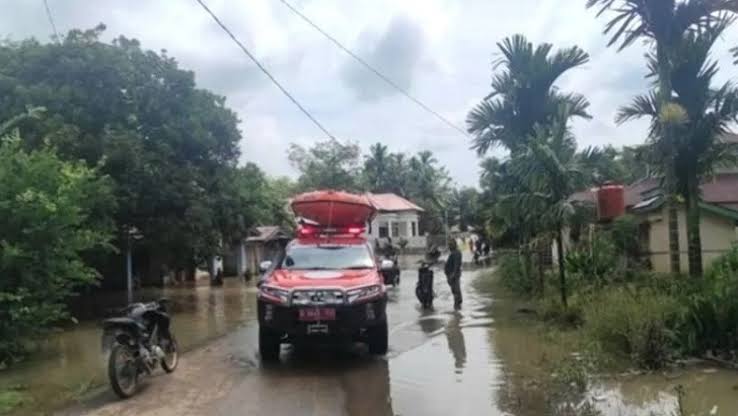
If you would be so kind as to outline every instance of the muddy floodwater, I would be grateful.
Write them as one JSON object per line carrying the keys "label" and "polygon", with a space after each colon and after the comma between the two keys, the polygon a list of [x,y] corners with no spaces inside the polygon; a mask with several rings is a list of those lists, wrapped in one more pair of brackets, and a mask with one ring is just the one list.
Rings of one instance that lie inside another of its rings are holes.
{"label": "muddy floodwater", "polygon": [[[464,273],[465,304],[460,312],[453,311],[451,297],[443,279],[436,278],[437,305],[434,311],[421,311],[414,297],[415,272],[409,269],[402,274],[401,286],[389,292],[390,352],[386,358],[371,357],[358,345],[313,350],[283,348],[281,364],[262,368],[256,355],[255,288],[235,280],[226,280],[225,287],[178,288],[140,293],[146,300],[164,296],[173,300],[174,328],[182,346],[193,351],[184,355],[180,369],[171,376],[154,377],[140,395],[121,403],[105,392],[89,403],[68,410],[83,393],[104,385],[106,379],[100,349],[100,328],[88,321],[70,330],[48,336],[38,357],[0,373],[0,388],[20,384],[29,396],[28,403],[15,414],[48,414],[63,408],[66,414],[110,415],[115,414],[210,414],[233,415],[251,414],[360,415],[539,415],[545,412],[545,394],[539,388],[549,364],[572,354],[546,339],[539,325],[517,311],[517,303],[500,293],[470,283],[481,276],[473,271]],[[604,415],[670,415],[677,409],[676,385],[682,385],[686,394],[683,404],[688,415],[738,415],[738,372],[708,367],[694,367],[680,371],[645,375],[618,375],[591,382],[586,396]],[[188,395],[187,410],[167,409],[167,399],[158,405],[160,395]],[[196,389],[201,376],[202,395],[188,393],[187,389]]]}

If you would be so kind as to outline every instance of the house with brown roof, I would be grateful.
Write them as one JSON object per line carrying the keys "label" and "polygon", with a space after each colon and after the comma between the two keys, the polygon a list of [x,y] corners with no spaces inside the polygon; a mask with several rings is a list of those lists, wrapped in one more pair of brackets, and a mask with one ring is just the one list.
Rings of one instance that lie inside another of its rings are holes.
{"label": "house with brown roof", "polygon": [[259,274],[259,264],[265,260],[272,260],[278,256],[291,238],[291,234],[285,230],[278,226],[257,226],[250,230],[246,237],[232,245],[231,250],[225,257],[223,270],[228,275],[242,275],[247,272],[252,275]]}
{"label": "house with brown roof", "polygon": [[[700,234],[702,246],[703,267],[707,268],[713,260],[730,249],[738,240],[738,172],[723,170],[704,181],[701,185],[701,215]],[[640,221],[639,239],[641,243],[641,247],[652,270],[659,272],[670,272],[668,237],[668,217],[659,178],[646,178],[625,187],[624,192],[625,207],[627,212],[638,217]],[[680,204],[678,211],[680,260],[680,269],[685,272],[688,268],[688,260],[686,222],[686,212],[684,204]],[[596,189],[574,193],[572,199],[593,205],[597,204]]]}
{"label": "house with brown roof", "polygon": [[377,209],[377,215],[367,226],[367,236],[371,241],[391,239],[394,245],[401,240],[407,241],[407,247],[413,249],[426,248],[426,236],[422,234],[419,228],[419,219],[424,209],[410,201],[398,195],[391,193],[376,194],[368,193],[367,196],[371,203]]}
{"label": "house with brown roof", "polygon": [[[715,174],[700,186],[702,199],[700,203],[701,212],[700,235],[701,239],[703,267],[707,269],[714,259],[730,249],[737,241],[736,226],[738,222],[738,173]],[[657,179],[647,179],[626,188],[626,203],[628,211],[641,219],[640,238],[642,248],[646,250],[651,268],[656,272],[670,272],[667,208]],[[685,272],[688,268],[686,220],[686,212],[684,204],[679,204],[678,211],[680,262],[680,269]]]}

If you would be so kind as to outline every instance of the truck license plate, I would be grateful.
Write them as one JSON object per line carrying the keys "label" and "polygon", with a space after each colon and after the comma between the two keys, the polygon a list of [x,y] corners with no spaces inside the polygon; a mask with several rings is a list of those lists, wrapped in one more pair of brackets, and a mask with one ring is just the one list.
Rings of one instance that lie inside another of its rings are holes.
{"label": "truck license plate", "polygon": [[328,335],[329,331],[328,325],[319,323],[315,323],[313,324],[308,324],[307,327],[307,333],[308,335],[317,334],[324,334]]}
{"label": "truck license plate", "polygon": [[299,309],[299,320],[304,321],[334,321],[336,318],[336,314],[335,309],[331,308],[308,308],[304,309]]}

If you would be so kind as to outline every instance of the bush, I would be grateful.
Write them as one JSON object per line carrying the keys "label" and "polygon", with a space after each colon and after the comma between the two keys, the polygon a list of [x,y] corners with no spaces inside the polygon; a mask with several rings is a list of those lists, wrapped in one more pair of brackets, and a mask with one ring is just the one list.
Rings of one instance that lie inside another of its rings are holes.
{"label": "bush", "polygon": [[678,352],[674,329],[677,325],[681,307],[675,297],[650,289],[632,290],[625,286],[609,288],[598,293],[584,306],[585,331],[598,346],[604,351],[630,358],[636,364],[644,368],[653,369],[661,367]]}
{"label": "bush", "polygon": [[518,294],[529,295],[534,291],[535,285],[533,274],[531,269],[531,265],[526,265],[525,257],[516,253],[509,253],[500,256],[498,268],[498,272],[501,282],[509,289]]}
{"label": "bush", "polygon": [[702,279],[696,282],[692,279],[687,283],[681,285],[683,302],[688,308],[684,315],[680,335],[686,351],[699,354],[709,350],[728,352],[738,349],[738,247],[734,247],[732,250],[715,260],[709,270]]}
{"label": "bush", "polygon": [[82,262],[80,255],[86,251],[107,246],[112,230],[110,217],[113,207],[111,189],[107,178],[99,176],[95,170],[78,163],[63,162],[50,149],[27,152],[22,149],[18,137],[12,137],[0,141],[0,277],[0,363],[12,361],[22,354],[25,341],[67,316],[64,302],[77,286],[96,281],[96,272]]}
{"label": "bush", "polygon": [[599,232],[593,235],[592,241],[584,242],[578,246],[568,251],[565,257],[565,264],[567,271],[572,277],[572,284],[585,283],[603,284],[607,280],[608,276],[612,275],[617,263],[616,249],[608,234]]}

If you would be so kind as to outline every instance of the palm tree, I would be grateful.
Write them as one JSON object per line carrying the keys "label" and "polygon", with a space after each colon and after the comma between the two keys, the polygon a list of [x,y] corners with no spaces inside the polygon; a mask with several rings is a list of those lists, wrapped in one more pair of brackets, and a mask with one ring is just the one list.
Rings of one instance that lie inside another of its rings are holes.
{"label": "palm tree", "polygon": [[537,128],[535,133],[512,159],[511,173],[522,182],[521,192],[506,197],[507,205],[517,212],[534,212],[540,223],[544,224],[546,231],[554,234],[557,248],[560,296],[563,305],[567,307],[567,292],[566,273],[564,263],[564,242],[563,233],[576,211],[575,202],[570,199],[572,194],[589,183],[586,166],[589,159],[595,159],[599,156],[595,150],[589,149],[583,154],[577,154],[575,140],[569,129],[568,121],[571,117],[566,106],[562,106],[551,128]]}
{"label": "palm tree", "polygon": [[368,189],[373,192],[387,192],[389,187],[389,177],[388,175],[390,170],[391,156],[388,151],[387,146],[380,143],[376,143],[369,148],[369,154],[365,157],[364,166],[364,174]]}
{"label": "palm tree", "polygon": [[[674,47],[675,54],[670,76],[673,90],[676,94],[673,99],[684,112],[683,121],[676,132],[679,138],[674,142],[675,190],[686,200],[689,272],[693,276],[702,276],[702,259],[700,229],[699,185],[702,178],[711,173],[716,165],[726,161],[732,161],[736,153],[732,145],[720,140],[729,130],[727,126],[738,118],[738,91],[732,83],[726,83],[716,90],[711,87],[713,79],[718,71],[717,62],[709,60],[709,50],[730,23],[730,19],[720,18],[695,31],[685,34],[680,43]],[[664,159],[662,150],[663,144],[657,139],[661,134],[658,121],[660,104],[654,91],[648,95],[636,97],[632,104],[621,109],[618,116],[619,121],[643,117],[651,117],[651,138],[649,153],[651,161],[663,171],[672,162]],[[657,66],[657,57],[651,54],[648,58],[652,74]]]}
{"label": "palm tree", "polygon": [[680,269],[677,210],[674,195],[676,191],[675,143],[673,122],[679,124],[681,111],[672,105],[672,94],[671,75],[676,47],[687,32],[704,27],[723,13],[738,11],[738,2],[733,0],[587,0],[586,4],[588,8],[599,7],[598,16],[610,11],[616,16],[605,25],[604,33],[611,35],[608,46],[619,44],[618,49],[622,50],[631,45],[638,39],[644,39],[651,45],[656,64],[655,68],[658,84],[657,98],[659,102],[657,120],[661,124],[659,140],[663,142],[660,146],[670,164],[664,171],[664,185],[668,207],[669,242],[671,270],[677,274]]}
{"label": "palm tree", "polygon": [[492,146],[501,145],[514,152],[522,148],[537,125],[550,124],[560,104],[567,104],[570,109],[569,115],[589,118],[587,111],[589,104],[585,98],[578,94],[560,92],[554,85],[558,78],[569,70],[582,65],[589,61],[589,55],[577,46],[552,52],[553,45],[546,43],[541,44],[536,47],[522,35],[515,35],[496,44],[502,56],[493,63],[493,68],[502,67],[502,70],[494,75],[492,81],[492,92],[467,115],[468,130],[474,137],[472,146],[481,155],[485,154]]}

